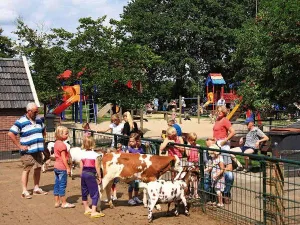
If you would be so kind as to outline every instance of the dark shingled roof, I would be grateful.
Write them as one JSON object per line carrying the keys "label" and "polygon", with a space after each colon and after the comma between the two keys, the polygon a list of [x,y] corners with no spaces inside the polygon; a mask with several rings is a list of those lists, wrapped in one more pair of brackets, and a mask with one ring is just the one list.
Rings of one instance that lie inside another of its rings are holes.
{"label": "dark shingled roof", "polygon": [[27,74],[26,72],[24,63],[22,59],[8,59],[0,58],[0,108],[25,108],[29,102],[35,102],[35,101]]}

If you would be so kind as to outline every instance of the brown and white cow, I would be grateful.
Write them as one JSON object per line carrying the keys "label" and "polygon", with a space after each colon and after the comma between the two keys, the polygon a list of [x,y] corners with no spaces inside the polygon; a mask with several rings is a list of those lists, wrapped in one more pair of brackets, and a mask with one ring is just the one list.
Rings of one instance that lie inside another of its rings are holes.
{"label": "brown and white cow", "polygon": [[146,183],[157,180],[161,175],[170,170],[178,171],[177,176],[173,179],[177,179],[183,169],[180,165],[180,159],[176,156],[163,156],[143,154],[119,153],[108,153],[103,155],[101,159],[101,165],[103,173],[102,184],[101,182],[100,191],[101,189],[100,200],[104,189],[105,189],[108,200],[110,207],[113,208],[113,203],[111,199],[111,188],[114,178],[119,178],[128,183],[133,180],[138,180],[142,181]]}

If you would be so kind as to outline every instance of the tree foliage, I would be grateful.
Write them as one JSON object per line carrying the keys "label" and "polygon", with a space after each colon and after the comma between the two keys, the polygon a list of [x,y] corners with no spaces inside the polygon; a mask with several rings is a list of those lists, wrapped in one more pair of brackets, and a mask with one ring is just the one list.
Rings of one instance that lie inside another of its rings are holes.
{"label": "tree foliage", "polygon": [[[153,54],[148,47],[137,44],[133,44],[127,40],[126,35],[118,28],[113,29],[112,26],[104,26],[103,24],[105,17],[94,20],[91,18],[81,18],[79,21],[80,24],[75,33],[69,32],[62,28],[58,29],[52,29],[50,33],[39,33],[30,28],[21,21],[19,21],[17,33],[22,44],[20,45],[19,50],[31,60],[38,92],[45,102],[49,101],[49,97],[52,93],[56,93],[61,84],[57,79],[57,75],[68,69],[72,71],[72,77],[63,83],[71,86],[76,81],[80,79],[82,81],[83,91],[85,95],[96,97],[97,102],[103,103],[112,102],[116,102],[126,107],[136,107],[151,99],[151,93],[146,92],[148,84],[146,79],[147,71],[153,65],[160,62],[160,58]],[[140,82],[145,90],[142,94],[138,92],[134,85]],[[129,80],[133,83],[133,88],[128,88],[126,85]],[[83,72],[82,76],[78,77],[78,72]],[[45,84],[50,84],[45,89]]]}
{"label": "tree foliage", "polygon": [[[245,103],[251,105],[256,108],[264,107],[268,107],[273,103],[278,103],[283,106],[287,106],[295,101],[299,101],[300,85],[297,81],[299,75],[300,65],[300,6],[298,0],[287,1],[276,0],[272,1],[260,1],[258,18],[252,20],[245,24],[241,30],[237,34],[237,41],[238,39],[237,50],[233,58],[232,63],[237,70],[235,79],[240,80],[246,80],[244,86],[240,88],[240,94],[244,96]],[[250,84],[254,84],[254,88],[248,88]]]}
{"label": "tree foliage", "polygon": [[10,58],[15,56],[16,52],[13,48],[13,44],[10,38],[7,37],[2,35],[3,31],[3,30],[0,26],[0,58]]}
{"label": "tree foliage", "polygon": [[249,16],[253,16],[253,10],[256,6],[246,1],[195,0],[178,0],[172,1],[162,0],[158,1],[148,0],[136,0],[130,2],[124,9],[122,17],[122,23],[130,34],[133,42],[149,46],[156,54],[160,55],[165,62],[162,66],[151,71],[150,75],[154,81],[168,78],[176,81],[173,93],[173,97],[187,93],[187,89],[189,89],[188,82],[191,79],[198,81],[200,76],[205,76],[210,72],[221,72],[227,79],[232,76],[232,71],[230,67],[231,54],[235,48],[235,32]]}

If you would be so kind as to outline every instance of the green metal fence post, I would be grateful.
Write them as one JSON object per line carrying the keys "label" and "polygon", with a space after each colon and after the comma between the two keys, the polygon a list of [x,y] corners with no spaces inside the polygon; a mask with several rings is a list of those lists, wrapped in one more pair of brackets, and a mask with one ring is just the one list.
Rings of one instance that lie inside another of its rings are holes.
{"label": "green metal fence post", "polygon": [[73,127],[72,131],[73,135],[72,140],[73,138],[73,146],[76,146],[76,131]]}
{"label": "green metal fence post", "polygon": [[264,161],[260,161],[263,177],[262,176],[263,182],[262,181],[263,185],[263,224],[266,224],[267,222],[267,192],[266,194],[267,190],[267,179],[266,162]]}
{"label": "green metal fence post", "polygon": [[202,210],[204,212],[206,211],[205,202],[206,196],[205,196],[206,194],[204,188],[204,178],[205,180],[204,173],[204,163],[203,156],[204,154],[203,149],[200,148],[199,150],[198,148],[200,160],[200,165],[199,165],[201,181],[200,182],[200,188],[199,192],[202,193],[201,200],[200,198]]}

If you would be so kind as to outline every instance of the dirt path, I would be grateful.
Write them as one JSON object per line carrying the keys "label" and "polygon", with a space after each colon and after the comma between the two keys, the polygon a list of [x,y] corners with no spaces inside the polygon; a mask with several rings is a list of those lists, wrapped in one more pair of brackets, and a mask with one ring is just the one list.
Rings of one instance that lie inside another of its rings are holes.
{"label": "dirt path", "polygon": [[[76,205],[76,209],[68,209],[54,208],[53,190],[54,176],[52,171],[42,174],[41,183],[41,187],[50,193],[45,196],[34,196],[29,200],[20,198],[21,192],[20,178],[22,169],[20,162],[11,162],[7,163],[0,163],[0,198],[2,203],[0,210],[0,224],[19,224],[23,225],[27,224],[38,225],[36,224],[51,225],[61,224],[68,225],[91,225],[95,224],[114,225],[135,225],[133,224],[141,225],[148,224],[147,217],[147,210],[142,205],[138,206],[127,206],[127,184],[118,184],[118,198],[115,209],[110,209],[105,206],[103,212],[107,215],[99,219],[91,219],[87,216],[83,215],[83,206],[81,205],[80,182],[79,175],[75,173],[75,180],[68,179],[67,191],[68,201]],[[217,221],[202,213],[200,209],[192,208],[191,215],[187,217],[181,214],[179,217],[166,217],[165,213],[166,207],[164,204],[162,212],[154,211],[155,220],[152,223],[156,225],[186,225],[184,224],[195,225],[203,224],[208,225],[220,225],[225,223]],[[33,188],[32,176],[30,176],[29,187]]]}

